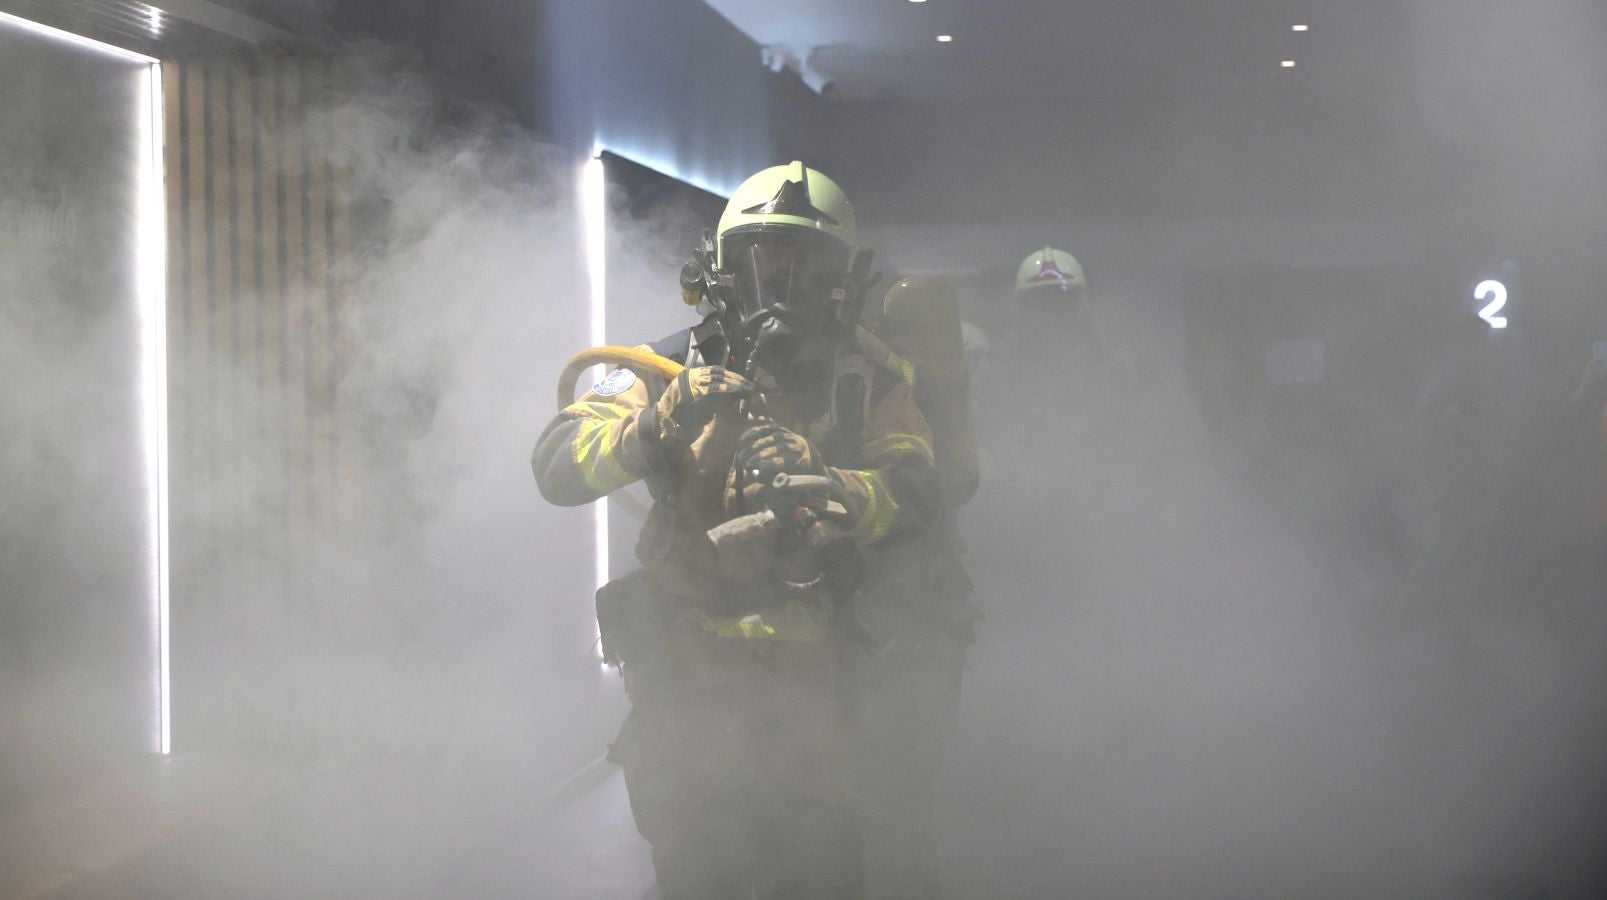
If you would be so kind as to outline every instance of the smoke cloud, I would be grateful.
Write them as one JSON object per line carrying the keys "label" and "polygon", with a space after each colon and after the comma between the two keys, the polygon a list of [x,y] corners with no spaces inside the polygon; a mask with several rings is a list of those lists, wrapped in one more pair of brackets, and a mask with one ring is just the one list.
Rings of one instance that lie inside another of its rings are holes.
{"label": "smoke cloud", "polygon": [[[992,347],[974,389],[984,464],[981,493],[958,514],[981,620],[941,795],[943,864],[955,897],[1591,897],[1607,882],[1598,849],[1607,844],[1607,608],[1602,607],[1601,535],[1588,512],[1597,436],[1566,403],[1603,320],[1599,306],[1603,112],[1600,14],[1569,0],[1515,12],[1429,0],[1398,14],[1389,44],[1368,51],[1413,79],[1381,93],[1369,71],[1306,103],[1259,82],[1242,105],[1191,95],[1106,113],[1094,129],[1037,97],[933,105],[862,104],[835,111],[848,190],[891,267],[954,274]],[[239,401],[263,422],[304,414],[313,430],[270,453],[247,424],[202,441],[227,477],[191,476],[174,532],[177,634],[179,728],[205,743],[254,749],[227,808],[153,852],[87,881],[83,891],[307,896],[496,893],[641,897],[645,852],[595,762],[625,710],[620,686],[595,658],[589,513],[543,505],[526,466],[563,360],[590,340],[575,157],[535,139],[503,112],[443,97],[416,68],[369,48],[348,54],[356,90],[309,111],[290,127],[314,139],[312,159],[338,172],[354,218],[354,253],[333,273],[350,298],[327,333],[351,348],[323,391],[287,387],[221,344],[175,360],[172,380],[211,384],[210,403]],[[39,421],[59,384],[27,373],[102,354],[111,334],[26,301],[31,294],[72,290],[72,258],[52,256],[93,223],[37,182],[0,185],[0,361],[29,390],[0,394],[0,418]],[[614,190],[608,244],[611,342],[639,344],[691,322],[675,298],[675,273],[705,212],[678,200],[641,212]],[[0,475],[40,479],[36,493],[6,497],[0,542],[26,555],[61,495],[82,496],[112,478],[76,420],[0,443]],[[1009,268],[1046,243],[1077,254],[1090,272],[1088,308],[1029,319],[1015,307]],[[1468,258],[1521,259],[1512,333],[1493,336],[1458,294]],[[1320,281],[1353,295],[1240,340],[1233,333],[1287,313]],[[280,298],[245,293],[235,307],[257,334],[285,327]],[[27,584],[6,573],[8,594],[86,594],[94,584]],[[50,648],[6,646],[9,682]],[[75,689],[60,678],[30,687],[35,711]],[[574,832],[562,835],[548,812],[577,796]],[[40,615],[38,606],[6,605],[9,622]],[[324,445],[339,445],[337,469],[317,467]],[[615,507],[615,547],[635,528]],[[0,788],[23,791],[26,759]]]}

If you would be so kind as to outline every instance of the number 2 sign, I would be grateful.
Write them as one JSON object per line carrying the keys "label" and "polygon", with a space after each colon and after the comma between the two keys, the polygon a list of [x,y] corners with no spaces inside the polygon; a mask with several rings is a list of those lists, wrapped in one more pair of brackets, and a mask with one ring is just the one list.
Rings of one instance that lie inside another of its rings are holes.
{"label": "number 2 sign", "polygon": [[1500,314],[1508,302],[1508,287],[1499,280],[1489,279],[1481,282],[1474,288],[1474,299],[1486,304],[1478,312],[1479,317],[1489,324],[1492,329],[1505,329],[1508,324],[1508,318]]}

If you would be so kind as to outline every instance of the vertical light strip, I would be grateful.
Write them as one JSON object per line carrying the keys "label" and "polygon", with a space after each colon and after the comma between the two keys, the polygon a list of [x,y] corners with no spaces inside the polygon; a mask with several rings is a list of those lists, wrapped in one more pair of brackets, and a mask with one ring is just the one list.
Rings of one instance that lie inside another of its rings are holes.
{"label": "vertical light strip", "polygon": [[[590,296],[589,342],[593,347],[605,344],[605,263],[605,194],[604,163],[598,153],[586,162],[582,174],[582,214]],[[594,521],[595,563],[594,578],[596,587],[602,587],[609,579],[608,500],[604,498],[593,503]]]}
{"label": "vertical light strip", "polygon": [[171,752],[171,706],[168,541],[168,452],[166,315],[166,200],[164,183],[162,78],[158,59],[0,11],[0,22],[55,40],[146,65],[140,76],[138,121],[135,262],[136,300],[141,328],[141,397],[149,522],[152,668],[153,750],[165,755]]}
{"label": "vertical light strip", "polygon": [[142,92],[141,161],[137,248],[138,291],[143,330],[144,416],[150,535],[150,555],[154,634],[156,733],[153,743],[160,754],[171,754],[171,693],[168,525],[168,438],[166,313],[167,256],[163,146],[163,114],[161,65],[154,63],[148,67]]}

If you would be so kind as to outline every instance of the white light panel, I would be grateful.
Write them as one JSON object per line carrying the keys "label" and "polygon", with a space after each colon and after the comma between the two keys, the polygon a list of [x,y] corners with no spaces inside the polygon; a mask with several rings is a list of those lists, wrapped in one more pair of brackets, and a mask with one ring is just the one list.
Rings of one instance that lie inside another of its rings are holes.
{"label": "white light panel", "polygon": [[595,152],[599,155],[604,152],[617,156],[658,172],[711,194],[724,198],[730,196],[741,179],[734,182],[723,180],[710,173],[686,172],[652,153],[645,151],[625,140],[620,140],[610,134],[598,137]]}
{"label": "white light panel", "polygon": [[148,513],[150,637],[153,664],[150,678],[152,749],[164,755],[172,753],[168,512],[168,463],[166,293],[167,271],[161,68],[157,59],[0,11],[0,22],[56,41],[146,66],[139,89],[136,224],[136,295],[141,333],[141,371],[140,398]]}
{"label": "white light panel", "polygon": [[[581,205],[590,298],[589,342],[591,346],[601,346],[605,343],[606,317],[605,313],[606,235],[605,226],[606,198],[603,160],[599,152],[584,164],[581,181]],[[600,588],[609,580],[609,543],[607,498],[602,498],[593,504],[595,587]],[[600,380],[602,376],[598,374],[593,380]]]}
{"label": "white light panel", "polygon": [[49,38],[73,44],[79,47],[123,58],[129,61],[155,64],[159,61],[148,56],[45,25],[4,12],[0,12],[0,21]]}
{"label": "white light panel", "polygon": [[142,357],[145,437],[150,537],[151,585],[154,609],[156,673],[156,750],[162,754],[172,753],[169,563],[167,357],[166,336],[166,290],[167,270],[161,66],[150,64],[142,91],[142,170],[139,184],[138,287],[143,333]]}

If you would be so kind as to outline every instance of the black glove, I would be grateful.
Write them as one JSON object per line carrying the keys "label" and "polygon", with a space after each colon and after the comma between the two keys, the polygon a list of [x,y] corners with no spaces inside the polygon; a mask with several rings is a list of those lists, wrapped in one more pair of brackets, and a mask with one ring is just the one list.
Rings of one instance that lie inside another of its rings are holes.
{"label": "black glove", "polygon": [[741,375],[719,366],[686,368],[670,383],[653,408],[655,431],[661,443],[667,446],[683,448],[692,441],[712,417],[719,403],[739,400],[753,392],[754,385]]}

